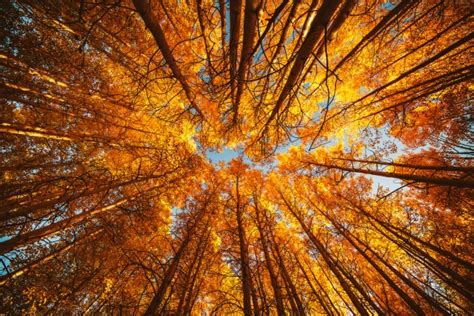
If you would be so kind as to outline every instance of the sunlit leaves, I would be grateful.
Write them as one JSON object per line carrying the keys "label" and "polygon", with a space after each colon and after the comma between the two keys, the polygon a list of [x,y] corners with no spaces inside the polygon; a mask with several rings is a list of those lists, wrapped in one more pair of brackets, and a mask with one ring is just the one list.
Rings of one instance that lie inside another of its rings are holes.
{"label": "sunlit leaves", "polygon": [[[473,307],[472,189],[474,185],[472,161],[472,20],[469,6],[460,1],[309,1],[120,1],[21,1],[2,2],[0,69],[1,102],[0,227],[2,313],[210,314],[446,314],[468,314]],[[209,153],[217,151],[237,158],[212,164]]]}

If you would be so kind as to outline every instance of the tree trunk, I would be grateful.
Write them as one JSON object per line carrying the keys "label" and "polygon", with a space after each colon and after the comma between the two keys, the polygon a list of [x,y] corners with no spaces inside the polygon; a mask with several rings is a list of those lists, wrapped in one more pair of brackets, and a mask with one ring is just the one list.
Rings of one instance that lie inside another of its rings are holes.
{"label": "tree trunk", "polygon": [[203,118],[203,114],[199,107],[195,102],[195,99],[190,87],[177,64],[159,22],[159,18],[151,11],[151,3],[146,0],[133,0],[134,6],[144,21],[146,26],[151,32],[164,58],[171,69],[174,76],[181,85],[189,102],[199,115]]}

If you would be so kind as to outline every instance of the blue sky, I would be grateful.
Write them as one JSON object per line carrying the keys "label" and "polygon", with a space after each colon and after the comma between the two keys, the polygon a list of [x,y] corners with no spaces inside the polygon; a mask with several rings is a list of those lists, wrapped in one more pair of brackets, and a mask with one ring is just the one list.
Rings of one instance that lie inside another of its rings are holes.
{"label": "blue sky", "polygon": [[[225,146],[221,153],[214,151],[207,150],[206,154],[207,158],[215,165],[221,162],[227,163],[241,155],[241,151],[231,149]],[[368,178],[372,179],[373,183],[373,192],[376,193],[378,187],[381,186],[393,191],[401,186],[399,179],[388,178],[379,176],[369,175],[364,175]],[[243,155],[244,161],[249,164],[254,168],[264,171],[269,171],[269,168],[263,165],[259,164],[255,164],[245,155]],[[277,152],[285,152],[289,147],[288,145],[282,147],[277,150]],[[274,163],[269,166],[276,166]]]}
{"label": "blue sky", "polygon": [[226,163],[233,159],[238,157],[241,153],[239,151],[233,150],[227,147],[224,147],[224,149],[221,153],[214,151],[210,151],[209,149],[206,153],[207,158],[214,164],[216,164],[222,161]]}

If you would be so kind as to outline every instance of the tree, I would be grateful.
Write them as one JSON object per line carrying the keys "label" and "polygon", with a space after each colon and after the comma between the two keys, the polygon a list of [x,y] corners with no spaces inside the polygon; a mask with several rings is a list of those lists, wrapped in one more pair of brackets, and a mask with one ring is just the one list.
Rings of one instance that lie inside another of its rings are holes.
{"label": "tree", "polygon": [[[0,103],[0,292],[2,313],[87,313],[165,315],[220,314],[266,315],[410,314],[469,314],[474,308],[473,179],[472,78],[472,8],[462,1],[308,0],[168,1],[164,0],[50,1],[13,0],[1,2]],[[211,152],[224,151],[238,156],[225,162],[214,163]]]}

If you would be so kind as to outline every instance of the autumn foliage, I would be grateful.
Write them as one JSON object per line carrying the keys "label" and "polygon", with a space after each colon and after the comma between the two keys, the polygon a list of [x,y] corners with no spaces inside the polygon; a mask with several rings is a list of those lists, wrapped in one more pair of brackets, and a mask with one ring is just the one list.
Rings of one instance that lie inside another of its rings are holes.
{"label": "autumn foliage", "polygon": [[[10,0],[0,1],[0,314],[249,315],[469,315],[474,311],[474,207],[473,6],[468,1],[456,0],[244,0],[80,0]],[[236,157],[216,163],[213,154],[232,151]]]}

